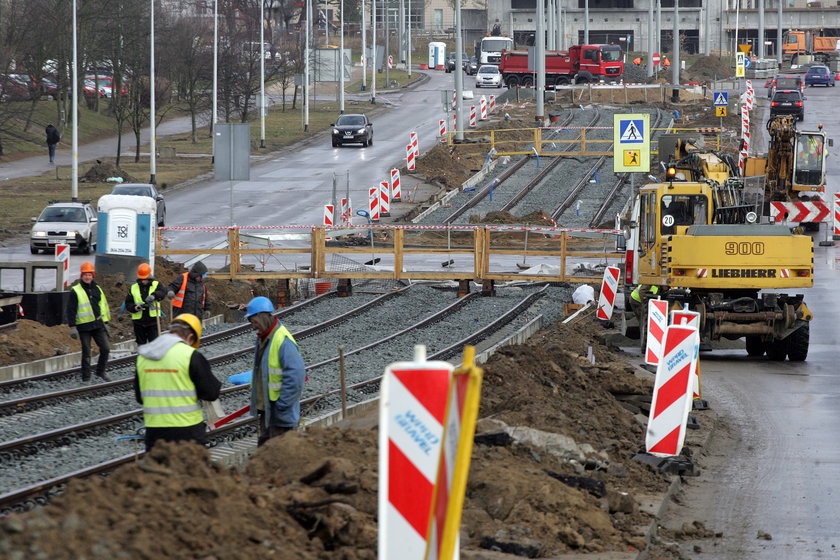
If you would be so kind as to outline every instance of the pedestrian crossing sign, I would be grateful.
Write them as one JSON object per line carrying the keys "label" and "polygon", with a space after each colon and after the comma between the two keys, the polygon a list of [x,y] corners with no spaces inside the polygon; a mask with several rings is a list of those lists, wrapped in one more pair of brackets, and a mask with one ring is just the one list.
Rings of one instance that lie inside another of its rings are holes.
{"label": "pedestrian crossing sign", "polygon": [[614,172],[650,172],[650,114],[614,114],[614,150],[613,154]]}
{"label": "pedestrian crossing sign", "polygon": [[713,95],[713,105],[717,107],[724,106],[728,106],[728,92],[715,92]]}

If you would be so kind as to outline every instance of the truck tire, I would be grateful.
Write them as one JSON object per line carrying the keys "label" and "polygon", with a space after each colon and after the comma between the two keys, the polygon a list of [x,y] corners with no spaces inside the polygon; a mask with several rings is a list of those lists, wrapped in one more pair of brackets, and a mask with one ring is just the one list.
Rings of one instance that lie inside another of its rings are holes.
{"label": "truck tire", "polygon": [[764,355],[765,351],[765,346],[760,336],[752,335],[746,337],[746,350],[748,355],[752,357],[760,357]]}
{"label": "truck tire", "polygon": [[773,339],[765,344],[765,348],[768,358],[773,361],[784,361],[787,355],[787,340],[783,339]]}
{"label": "truck tire", "polygon": [[809,345],[809,324],[805,324],[786,338],[788,360],[798,362],[805,361],[807,357]]}
{"label": "truck tire", "polygon": [[520,82],[520,80],[518,76],[514,75],[507,77],[506,82],[507,87],[510,88],[514,88],[519,86]]}
{"label": "truck tire", "polygon": [[532,86],[533,84],[533,78],[530,76],[526,76],[521,79],[521,85],[524,86]]}
{"label": "truck tire", "polygon": [[569,78],[564,76],[561,76],[556,78],[555,83],[557,85],[566,85],[570,84],[570,82]]}

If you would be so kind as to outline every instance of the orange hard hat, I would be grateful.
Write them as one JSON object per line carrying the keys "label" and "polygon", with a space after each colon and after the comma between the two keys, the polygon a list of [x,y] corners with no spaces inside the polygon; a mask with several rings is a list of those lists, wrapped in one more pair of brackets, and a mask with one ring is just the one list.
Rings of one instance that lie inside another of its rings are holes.
{"label": "orange hard hat", "polygon": [[148,263],[143,263],[138,266],[137,275],[137,279],[145,279],[151,277],[151,268]]}
{"label": "orange hard hat", "polygon": [[84,262],[81,266],[80,271],[83,275],[85,273],[90,273],[95,274],[95,268],[93,263],[89,262]]}

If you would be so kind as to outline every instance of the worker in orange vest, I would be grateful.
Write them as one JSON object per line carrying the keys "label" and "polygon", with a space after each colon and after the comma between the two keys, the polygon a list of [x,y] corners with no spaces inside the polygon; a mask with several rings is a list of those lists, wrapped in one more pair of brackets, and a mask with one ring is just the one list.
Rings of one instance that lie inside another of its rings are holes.
{"label": "worker in orange vest", "polygon": [[200,261],[193,265],[189,271],[179,275],[169,284],[167,296],[172,299],[172,306],[177,313],[190,313],[200,318],[204,316],[208,306],[206,286],[204,280],[208,268]]}
{"label": "worker in orange vest", "polygon": [[637,65],[641,65],[642,64],[642,60],[641,57],[638,57],[633,60],[633,63]]}
{"label": "worker in orange vest", "polygon": [[669,59],[663,57],[663,64],[665,67],[669,67],[671,64],[669,60]]}

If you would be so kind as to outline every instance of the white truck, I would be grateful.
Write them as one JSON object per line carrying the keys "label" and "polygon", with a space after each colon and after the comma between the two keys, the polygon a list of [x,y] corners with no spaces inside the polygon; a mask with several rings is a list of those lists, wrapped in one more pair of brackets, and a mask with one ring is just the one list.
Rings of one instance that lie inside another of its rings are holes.
{"label": "white truck", "polygon": [[512,38],[503,36],[486,36],[476,43],[476,56],[479,66],[487,64],[499,65],[501,58],[501,54],[503,50],[512,50],[514,47],[514,42]]}

